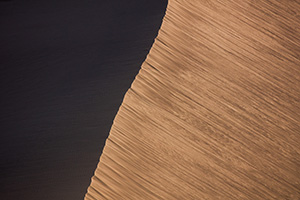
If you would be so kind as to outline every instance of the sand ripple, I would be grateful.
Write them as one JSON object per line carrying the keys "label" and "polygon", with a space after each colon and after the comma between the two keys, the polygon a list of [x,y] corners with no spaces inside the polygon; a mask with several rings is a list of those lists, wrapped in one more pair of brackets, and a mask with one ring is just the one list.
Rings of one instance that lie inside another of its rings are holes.
{"label": "sand ripple", "polygon": [[299,107],[300,87],[300,35],[299,1],[258,0],[256,1],[170,0],[159,34],[139,73],[127,93],[116,117],[99,163],[85,199],[300,199],[300,194],[300,132],[300,111]]}

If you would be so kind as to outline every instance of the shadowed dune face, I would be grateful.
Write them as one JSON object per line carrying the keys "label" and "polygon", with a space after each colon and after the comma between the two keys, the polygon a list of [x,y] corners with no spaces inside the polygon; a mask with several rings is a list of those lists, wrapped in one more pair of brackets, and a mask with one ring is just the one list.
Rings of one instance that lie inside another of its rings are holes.
{"label": "shadowed dune face", "polygon": [[12,0],[10,1],[0,1],[0,152],[0,200],[82,200],[89,184],[114,118],[125,94],[137,73],[156,37],[166,8],[167,0],[87,0]]}
{"label": "shadowed dune face", "polygon": [[300,139],[299,134],[300,106],[299,102],[300,92],[300,47],[299,19],[300,5],[299,1],[258,0],[254,1],[170,0],[159,34],[140,71],[126,95],[115,119],[98,166],[93,177],[85,199],[89,200],[94,199],[300,199],[300,194]]}

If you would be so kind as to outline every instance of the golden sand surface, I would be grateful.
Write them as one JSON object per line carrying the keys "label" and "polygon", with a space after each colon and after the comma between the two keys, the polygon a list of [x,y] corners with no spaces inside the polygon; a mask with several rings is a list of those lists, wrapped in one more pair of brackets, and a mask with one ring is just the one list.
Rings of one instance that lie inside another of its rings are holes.
{"label": "golden sand surface", "polygon": [[288,0],[170,0],[160,31],[139,73],[126,94],[113,124],[102,155],[85,197],[86,200],[99,199],[216,199],[300,199],[300,88],[300,1]]}

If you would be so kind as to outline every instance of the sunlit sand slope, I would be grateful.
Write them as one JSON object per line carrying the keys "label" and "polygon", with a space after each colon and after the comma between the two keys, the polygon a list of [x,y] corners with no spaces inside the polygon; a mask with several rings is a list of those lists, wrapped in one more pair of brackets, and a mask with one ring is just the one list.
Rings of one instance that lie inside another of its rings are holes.
{"label": "sunlit sand slope", "polygon": [[85,199],[252,199],[300,199],[300,102],[300,46],[300,2],[289,0],[236,0],[232,1],[198,0],[170,0],[162,26],[150,52],[134,82],[127,93],[116,117],[99,163]]}

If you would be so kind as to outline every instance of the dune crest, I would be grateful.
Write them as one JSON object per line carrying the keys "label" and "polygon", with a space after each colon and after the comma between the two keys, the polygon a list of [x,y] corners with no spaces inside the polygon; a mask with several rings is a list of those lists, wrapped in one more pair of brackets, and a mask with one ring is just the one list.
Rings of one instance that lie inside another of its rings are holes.
{"label": "dune crest", "polygon": [[170,0],[160,31],[148,55],[131,87],[126,94],[113,124],[99,163],[85,197],[86,200],[99,199],[300,199],[300,132],[300,100],[300,49],[299,18],[300,6],[299,1],[258,0],[256,1]]}

